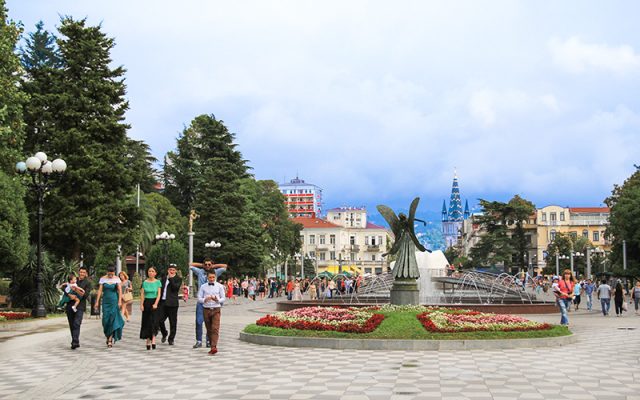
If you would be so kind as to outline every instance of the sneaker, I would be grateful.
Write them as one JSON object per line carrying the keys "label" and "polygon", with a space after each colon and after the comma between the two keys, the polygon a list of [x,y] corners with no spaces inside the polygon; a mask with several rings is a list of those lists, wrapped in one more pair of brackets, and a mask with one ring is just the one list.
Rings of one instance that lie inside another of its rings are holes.
{"label": "sneaker", "polygon": [[218,352],[217,348],[215,348],[211,349],[208,353],[210,355],[214,355]]}
{"label": "sneaker", "polygon": [[207,340],[206,343],[206,347],[208,348],[212,347],[210,345],[210,341]]}
{"label": "sneaker", "polygon": [[193,347],[194,349],[199,348],[203,347],[202,346],[202,342],[198,341],[193,345]]}

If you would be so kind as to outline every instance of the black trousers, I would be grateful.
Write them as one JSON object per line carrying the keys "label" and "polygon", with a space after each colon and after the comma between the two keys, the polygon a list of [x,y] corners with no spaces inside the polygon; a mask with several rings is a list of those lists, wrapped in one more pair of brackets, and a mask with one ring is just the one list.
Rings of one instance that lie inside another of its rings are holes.
{"label": "black trousers", "polygon": [[79,309],[74,312],[72,308],[74,302],[69,302],[66,307],[66,313],[70,330],[72,340],[71,345],[79,345],[80,330],[83,318],[84,310]]}
{"label": "black trousers", "polygon": [[[177,329],[177,321],[178,307],[170,307],[165,305],[165,301],[160,301],[159,308],[159,328],[164,338],[168,335],[168,341],[173,342],[175,338]],[[168,317],[169,321],[170,332],[167,332],[165,322]]]}

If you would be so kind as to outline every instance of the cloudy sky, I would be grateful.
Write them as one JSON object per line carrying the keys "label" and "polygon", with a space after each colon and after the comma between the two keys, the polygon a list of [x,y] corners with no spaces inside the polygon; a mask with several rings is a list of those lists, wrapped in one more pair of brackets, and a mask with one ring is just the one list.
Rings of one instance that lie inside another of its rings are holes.
{"label": "cloudy sky", "polygon": [[299,176],[324,188],[326,206],[387,204],[406,207],[415,195],[422,196],[422,210],[438,212],[450,189],[453,170],[457,167],[463,198],[506,200],[517,193],[541,205],[599,206],[614,184],[623,181],[640,161],[640,31],[637,20],[640,10],[639,2],[562,1],[459,1],[455,2],[365,1],[100,1],[8,0],[10,18],[23,22],[29,32],[39,19],[53,30],[62,14],[85,18],[92,24],[102,23],[105,32],[116,39],[113,61],[127,67],[130,136],[149,142],[157,158],[174,147],[176,136],[195,115],[209,112],[224,120],[236,137],[257,178],[281,180]]}

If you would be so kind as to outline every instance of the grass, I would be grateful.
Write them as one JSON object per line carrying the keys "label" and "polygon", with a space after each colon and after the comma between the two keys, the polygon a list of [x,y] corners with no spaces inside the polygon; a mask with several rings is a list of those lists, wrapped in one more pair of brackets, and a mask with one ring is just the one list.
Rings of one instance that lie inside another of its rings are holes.
{"label": "grass", "polygon": [[375,331],[365,334],[360,334],[330,331],[319,331],[273,328],[252,324],[245,327],[244,332],[252,334],[258,334],[274,336],[287,336],[333,338],[358,339],[402,339],[425,340],[476,340],[509,339],[539,338],[563,336],[571,334],[567,327],[555,326],[548,330],[517,332],[495,332],[491,331],[446,333],[434,333],[427,331],[416,317],[419,312],[383,312],[385,319]]}

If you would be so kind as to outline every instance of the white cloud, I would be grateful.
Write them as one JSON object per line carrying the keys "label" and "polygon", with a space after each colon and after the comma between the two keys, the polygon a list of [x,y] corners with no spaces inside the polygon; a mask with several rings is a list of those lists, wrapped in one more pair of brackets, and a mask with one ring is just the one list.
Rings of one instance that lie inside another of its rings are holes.
{"label": "white cloud", "polygon": [[549,42],[549,46],[553,60],[556,64],[571,72],[581,73],[592,69],[622,74],[640,71],[640,54],[636,53],[633,47],[629,45],[609,46],[605,44],[601,44],[587,43],[577,36],[573,36],[568,39],[563,41],[559,39],[555,38]]}
{"label": "white cloud", "polygon": [[548,114],[550,111],[554,113],[560,110],[556,97],[552,94],[533,95],[521,90],[499,90],[484,89],[473,91],[470,95],[468,107],[470,115],[485,127],[489,127],[494,125],[498,122],[498,117],[506,117],[521,114]]}

